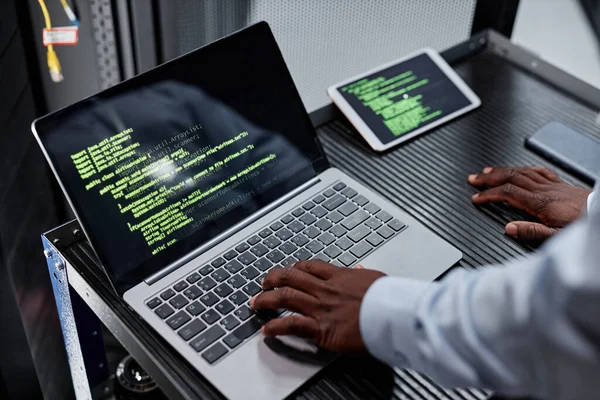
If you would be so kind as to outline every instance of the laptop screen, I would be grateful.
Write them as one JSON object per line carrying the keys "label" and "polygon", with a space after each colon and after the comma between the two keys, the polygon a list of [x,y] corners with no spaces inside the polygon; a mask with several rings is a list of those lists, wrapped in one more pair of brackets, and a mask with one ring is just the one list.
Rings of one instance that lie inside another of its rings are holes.
{"label": "laptop screen", "polygon": [[313,128],[267,23],[260,23],[163,65],[72,106],[36,121],[35,131],[87,235],[117,290],[121,293],[317,175],[327,166]]}

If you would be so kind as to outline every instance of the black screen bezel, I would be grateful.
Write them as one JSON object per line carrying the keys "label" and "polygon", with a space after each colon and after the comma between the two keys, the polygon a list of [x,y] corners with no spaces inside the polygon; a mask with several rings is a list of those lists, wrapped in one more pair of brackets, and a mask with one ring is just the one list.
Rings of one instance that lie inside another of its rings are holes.
{"label": "black screen bezel", "polygon": [[[289,78],[290,90],[294,93],[294,97],[286,100],[290,102],[295,102],[305,111],[302,101],[270,28],[266,22],[260,22],[249,27],[231,34],[216,41],[177,58],[92,96],[34,121],[32,125],[32,129],[41,146],[43,151],[81,226],[100,261],[115,290],[121,295],[130,288],[196,249],[206,242],[199,240],[197,232],[191,235],[165,250],[151,257],[134,268],[120,279],[117,279],[110,266],[105,263],[106,258],[102,248],[96,245],[94,232],[88,228],[88,222],[83,213],[76,212],[82,207],[67,186],[65,186],[60,178],[61,174],[59,163],[57,163],[54,155],[48,152],[48,147],[44,145],[43,134],[38,128],[43,123],[51,124],[58,119],[65,112],[76,112],[78,107],[101,98],[111,97],[128,90],[132,86],[137,86],[146,82],[152,82],[156,70],[168,68],[172,65],[187,62],[192,54],[203,51],[207,46],[236,46],[235,42],[243,42],[246,36],[256,38],[263,42],[271,41],[274,49],[271,62],[280,64]],[[312,136],[305,139],[312,139],[316,146],[315,153],[320,156],[313,159],[311,165],[315,172],[307,181],[313,178],[330,167],[323,150],[306,110],[303,117],[306,128],[306,132]]]}

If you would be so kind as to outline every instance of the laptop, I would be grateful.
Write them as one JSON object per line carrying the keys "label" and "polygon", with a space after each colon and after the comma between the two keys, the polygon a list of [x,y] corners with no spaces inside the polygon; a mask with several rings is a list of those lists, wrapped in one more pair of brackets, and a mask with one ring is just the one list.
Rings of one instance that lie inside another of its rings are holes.
{"label": "laptop", "polygon": [[258,331],[267,319],[248,308],[248,299],[260,292],[260,281],[270,269],[291,265],[300,260],[319,258],[344,268],[359,264],[391,274],[431,281],[461,259],[461,253],[385,199],[329,164],[269,26],[263,21],[178,58],[34,122],[31,128],[116,293],[145,321],[225,396],[232,399],[280,399],[290,394],[322,368],[329,361],[309,362],[275,349]]}

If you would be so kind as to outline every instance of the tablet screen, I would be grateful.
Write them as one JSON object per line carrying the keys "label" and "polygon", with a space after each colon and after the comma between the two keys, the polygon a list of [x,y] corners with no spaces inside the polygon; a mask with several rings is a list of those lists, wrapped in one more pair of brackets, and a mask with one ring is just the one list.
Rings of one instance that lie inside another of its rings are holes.
{"label": "tablet screen", "polygon": [[427,53],[424,53],[339,87],[338,91],[382,143],[386,144],[445,117],[472,104],[469,100]]}

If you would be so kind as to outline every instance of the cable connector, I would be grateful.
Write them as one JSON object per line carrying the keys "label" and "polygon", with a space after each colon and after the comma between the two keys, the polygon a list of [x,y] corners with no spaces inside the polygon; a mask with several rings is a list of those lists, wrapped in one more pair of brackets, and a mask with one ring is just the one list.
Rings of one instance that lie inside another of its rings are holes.
{"label": "cable connector", "polygon": [[64,77],[61,71],[61,66],[57,54],[53,48],[48,48],[47,55],[47,62],[51,78],[53,82],[58,83],[63,81]]}

